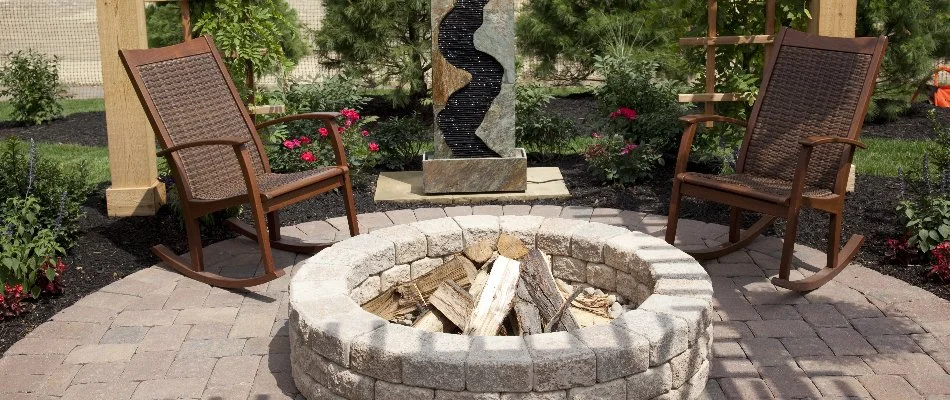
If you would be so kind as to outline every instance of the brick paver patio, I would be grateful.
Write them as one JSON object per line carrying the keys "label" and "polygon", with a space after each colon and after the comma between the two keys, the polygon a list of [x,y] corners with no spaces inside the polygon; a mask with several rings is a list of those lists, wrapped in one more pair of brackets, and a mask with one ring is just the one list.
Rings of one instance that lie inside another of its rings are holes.
{"label": "brick paver patio", "polygon": [[[290,374],[286,321],[288,317],[287,293],[290,276],[244,291],[228,291],[192,281],[158,265],[113,283],[59,313],[10,348],[0,359],[0,399],[151,399],[156,398],[283,399],[299,397]],[[773,287],[767,278],[776,275],[781,240],[769,237],[756,240],[748,249],[706,264],[715,288],[714,357],[706,392],[709,398],[840,398],[908,399],[950,395],[950,303],[925,291],[858,265],[850,266],[834,281],[804,296]],[[622,226],[662,237],[667,217],[622,210],[573,207],[511,205],[431,208],[359,215],[362,230],[428,219],[470,214],[563,216]],[[209,270],[236,265],[258,268],[257,245],[245,239],[233,239],[206,248]],[[337,218],[282,228],[284,234],[311,241],[331,241],[347,237],[345,219]],[[679,247],[704,246],[721,242],[727,230],[724,226],[683,220]],[[812,269],[823,264],[824,253],[799,245],[796,252],[799,268]],[[307,256],[275,251],[277,264],[293,268]]]}

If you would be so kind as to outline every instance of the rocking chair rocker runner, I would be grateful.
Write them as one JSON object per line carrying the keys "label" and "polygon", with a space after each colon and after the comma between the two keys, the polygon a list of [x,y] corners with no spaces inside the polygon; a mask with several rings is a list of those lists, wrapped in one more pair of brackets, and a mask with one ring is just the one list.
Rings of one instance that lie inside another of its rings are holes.
{"label": "rocking chair rocker runner", "polygon": [[[853,260],[863,241],[863,236],[853,235],[839,251],[846,186],[855,147],[867,148],[858,140],[887,42],[887,38],[835,38],[814,36],[784,28],[777,37],[765,69],[759,94],[748,122],[715,115],[692,115],[681,118],[687,125],[681,141],[674,180],[666,236],[666,241],[672,244],[675,239],[681,195],[706,199],[731,206],[728,242],[718,247],[689,253],[699,260],[718,258],[746,246],[779,217],[787,218],[779,275],[771,280],[774,285],[796,291],[814,290],[835,277]],[[698,123],[711,121],[731,123],[747,128],[738,158],[735,174],[724,176],[686,172],[687,161]],[[811,207],[831,214],[826,268],[798,281],[790,281],[790,274],[800,207]],[[764,217],[743,233],[740,232],[741,213],[745,210],[761,213]]]}
{"label": "rocking chair rocker runner", "polygon": [[[123,63],[163,149],[157,154],[168,158],[177,187],[189,243],[190,260],[175,254],[164,245],[153,246],[153,252],[166,263],[184,275],[211,285],[230,288],[248,287],[267,282],[284,275],[284,271],[275,268],[271,247],[301,253],[316,253],[329,245],[294,244],[281,239],[278,209],[342,187],[350,235],[359,234],[349,173],[343,146],[335,121],[338,113],[312,113],[289,116],[254,125],[210,37],[205,36],[178,45],[148,50],[119,50]],[[247,278],[231,278],[204,270],[198,218],[212,212],[248,203],[256,224],[253,228],[236,219],[227,221],[233,230],[258,242],[264,269],[263,275]],[[257,131],[267,126],[303,119],[321,120],[328,131],[336,160],[335,166],[288,174],[273,173]]]}

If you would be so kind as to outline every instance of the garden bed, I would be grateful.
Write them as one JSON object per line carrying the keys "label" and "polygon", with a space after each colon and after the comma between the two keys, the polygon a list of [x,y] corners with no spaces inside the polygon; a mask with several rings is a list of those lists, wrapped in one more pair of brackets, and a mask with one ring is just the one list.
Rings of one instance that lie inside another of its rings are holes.
{"label": "garden bed", "polygon": [[[42,300],[32,312],[13,320],[0,322],[0,353],[50,317],[79,299],[124,276],[158,262],[149,249],[154,244],[165,243],[180,253],[186,249],[185,236],[175,215],[165,207],[155,217],[111,218],[106,216],[104,186],[94,192],[84,207],[87,216],[82,223],[82,237],[66,259],[70,267],[66,274],[66,294]],[[950,287],[926,278],[921,268],[896,267],[884,264],[885,240],[899,234],[894,210],[900,186],[899,179],[862,175],[858,172],[857,191],[848,196],[844,224],[845,238],[857,232],[868,237],[857,261],[866,266],[930,291],[943,298],[950,299]],[[591,180],[584,160],[579,156],[566,156],[551,162],[530,162],[530,166],[559,166],[573,197],[563,201],[538,201],[529,203],[617,208],[666,215],[673,167],[668,165],[660,170],[648,181],[636,186],[626,188],[607,186]],[[56,143],[106,144],[103,113],[83,113],[39,127],[23,128],[0,124],[0,137],[15,136]],[[909,139],[925,139],[932,135],[925,107],[918,105],[910,116],[890,123],[866,125],[867,136]],[[283,224],[288,225],[334,217],[342,215],[342,204],[338,195],[331,194],[285,209],[281,215]],[[826,242],[827,218],[824,214],[807,211],[801,215],[798,243],[824,250]],[[726,208],[714,204],[685,201],[681,217],[724,224],[728,214]],[[373,203],[373,184],[356,187],[357,210],[362,213],[431,206],[425,204]],[[555,110],[579,110],[593,106],[584,96],[555,100],[549,107]],[[232,237],[228,232],[216,230],[205,234],[206,242],[210,243]],[[938,110],[940,120],[950,120],[950,111]],[[585,118],[584,112],[576,111],[566,115],[576,119]],[[769,234],[780,235],[782,227],[780,223]]]}

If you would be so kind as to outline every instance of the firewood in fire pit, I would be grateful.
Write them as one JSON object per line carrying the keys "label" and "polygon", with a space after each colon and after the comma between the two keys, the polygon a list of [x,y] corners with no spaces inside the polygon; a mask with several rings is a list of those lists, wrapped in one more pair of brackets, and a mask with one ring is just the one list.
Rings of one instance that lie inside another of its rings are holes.
{"label": "firewood in fire pit", "polygon": [[440,285],[429,299],[430,304],[456,326],[460,328],[465,328],[474,306],[474,301],[471,295],[467,291],[451,281],[447,281]]}
{"label": "firewood in fire pit", "polygon": [[529,250],[520,239],[512,235],[504,233],[499,236],[497,247],[499,254],[506,257],[516,260],[520,259],[526,255],[529,251]]}
{"label": "firewood in fire pit", "polygon": [[493,265],[486,285],[479,297],[468,323],[463,333],[467,335],[482,336],[488,336],[495,335],[508,313],[512,308],[520,274],[520,262],[499,255]]}
{"label": "firewood in fire pit", "polygon": [[485,263],[493,255],[494,247],[490,240],[482,240],[463,249],[463,254],[475,263]]}
{"label": "firewood in fire pit", "polygon": [[[538,309],[542,319],[546,323],[552,319],[565,301],[558,289],[556,282],[541,252],[533,248],[522,260],[521,276],[528,292]],[[579,326],[571,313],[571,309],[567,309],[554,326],[552,331],[567,331],[578,329]]]}

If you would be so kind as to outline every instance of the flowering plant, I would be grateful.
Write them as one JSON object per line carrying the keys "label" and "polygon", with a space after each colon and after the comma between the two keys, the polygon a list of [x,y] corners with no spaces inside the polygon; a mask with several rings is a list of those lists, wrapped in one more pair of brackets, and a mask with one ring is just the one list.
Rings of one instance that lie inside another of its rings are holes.
{"label": "flowering plant", "polygon": [[5,233],[0,239],[0,284],[5,285],[20,286],[27,295],[37,299],[47,287],[52,295],[61,291],[60,273],[65,269],[65,265],[54,261],[66,251],[56,241],[54,229],[44,228],[37,225],[38,215],[43,211],[35,197],[18,198],[8,198],[2,206],[2,222]]}
{"label": "flowering plant", "polygon": [[908,239],[893,239],[893,238],[886,241],[887,250],[885,252],[886,261],[892,264],[906,266],[919,260],[919,255],[918,248],[908,243]]}
{"label": "flowering plant", "polygon": [[[273,170],[277,172],[295,172],[335,164],[336,160],[332,145],[333,136],[326,126],[321,125],[314,130],[312,126],[303,125],[304,129],[295,129],[275,133],[272,142],[277,142],[277,146],[270,146],[269,159]],[[341,137],[352,179],[357,182],[369,171],[375,167],[381,158],[379,144],[375,142],[366,126],[378,119],[374,117],[362,117],[356,109],[345,108],[339,111],[337,134]]]}
{"label": "flowering plant", "polygon": [[594,140],[583,153],[592,172],[600,180],[625,184],[629,184],[648,177],[653,167],[663,161],[661,156],[651,144],[638,143],[625,138],[622,133],[625,125],[635,123],[637,116],[637,111],[627,107],[621,107],[609,114],[608,122],[603,127],[602,132],[594,132],[590,135]]}
{"label": "flowering plant", "polygon": [[20,315],[25,311],[21,302],[24,298],[22,285],[16,284],[18,285],[4,285],[0,286],[0,321]]}
{"label": "flowering plant", "polygon": [[942,281],[946,281],[950,280],[950,242],[943,242],[936,246],[932,251],[933,259],[933,263],[929,272],[929,275],[938,277]]}

